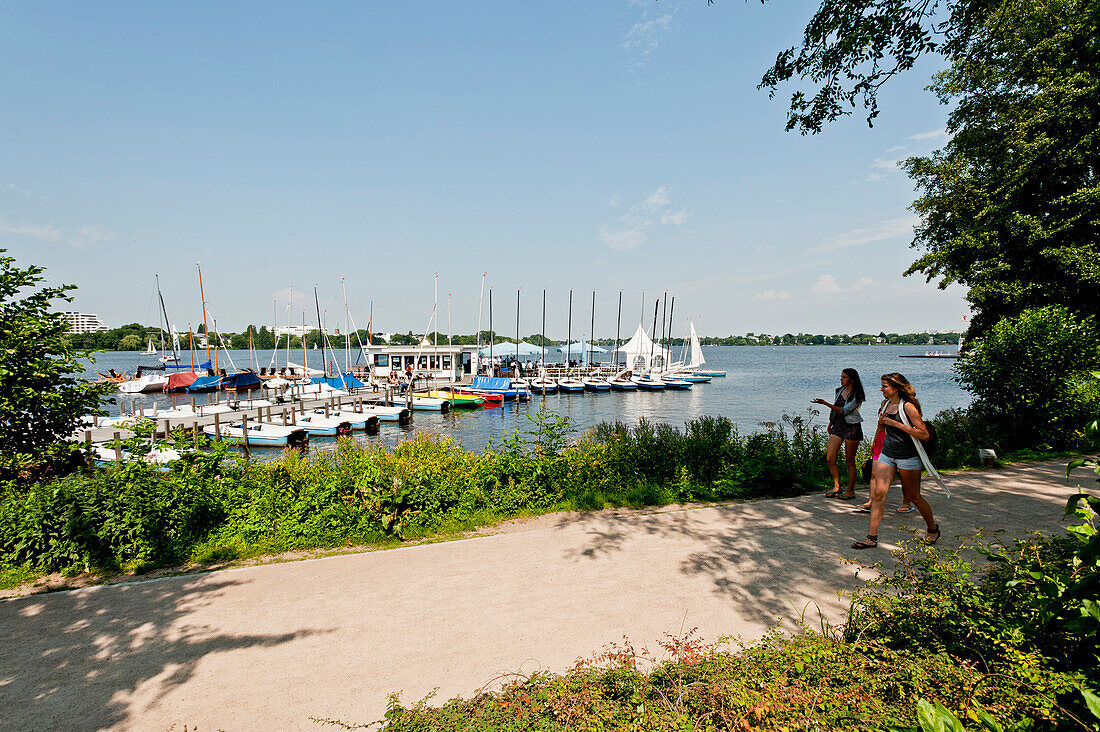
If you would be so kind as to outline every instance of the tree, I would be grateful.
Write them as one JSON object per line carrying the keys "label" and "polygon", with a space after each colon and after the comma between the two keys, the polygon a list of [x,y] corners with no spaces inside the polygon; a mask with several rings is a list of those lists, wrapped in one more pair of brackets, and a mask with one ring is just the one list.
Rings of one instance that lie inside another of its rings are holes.
{"label": "tree", "polygon": [[1100,48],[1096,44],[1100,7],[1094,2],[1067,0],[1036,3],[1019,1],[1001,3],[999,16],[976,29],[952,67],[937,76],[932,88],[944,103],[957,103],[949,118],[950,142],[929,157],[910,158],[904,165],[923,193],[912,208],[923,216],[913,245],[926,251],[905,274],[921,272],[944,287],[952,283],[967,284],[973,309],[971,336],[985,334],[1000,318],[1018,315],[1028,308],[1051,304],[1062,305],[1079,316],[1100,315]]}
{"label": "tree", "polygon": [[905,167],[923,193],[912,207],[923,217],[912,245],[926,251],[905,274],[921,273],[941,286],[965,284],[975,312],[969,336],[982,336],[1000,319],[1043,304],[1061,304],[1082,317],[1100,313],[1100,52],[1097,43],[1100,6],[1093,0],[825,0],[805,28],[802,46],[781,52],[760,83],[774,94],[779,85],[797,77],[817,90],[792,94],[787,128],[817,134],[825,123],[850,113],[861,101],[870,123],[878,113],[877,92],[882,85],[930,52],[942,55],[950,67],[935,77],[932,89],[944,104],[955,104],[949,119],[950,142],[932,155],[908,160]]}
{"label": "tree", "polygon": [[1072,442],[1079,425],[1095,416],[1100,400],[1100,388],[1089,378],[1090,372],[1100,367],[1100,332],[1093,318],[1078,319],[1064,307],[1048,306],[1026,310],[1018,316],[1004,318],[992,326],[988,333],[956,367],[958,381],[974,395],[973,410],[993,439],[1000,439],[1009,449],[1023,445],[1049,444],[1059,447]]}
{"label": "tree", "polygon": [[66,343],[67,324],[61,314],[51,309],[54,301],[71,302],[67,293],[76,286],[42,287],[44,268],[32,265],[26,268],[17,267],[14,258],[2,255],[6,250],[0,249],[0,455],[30,453],[55,443],[74,432],[83,415],[98,413],[101,397],[111,385],[96,385],[81,378],[83,367],[78,359],[87,357],[89,353],[72,351]]}
{"label": "tree", "polygon": [[124,336],[118,341],[118,350],[137,350],[143,347],[144,343],[140,336],[131,333]]}
{"label": "tree", "polygon": [[766,88],[773,97],[780,85],[797,77],[818,87],[811,95],[798,89],[792,93],[786,129],[812,134],[820,132],[824,124],[849,114],[860,103],[867,112],[869,126],[879,114],[877,91],[892,78],[912,68],[919,58],[929,53],[940,53],[950,59],[966,46],[976,26],[995,15],[999,4],[988,0],[824,0],[805,28],[801,46],[784,49],[762,79],[758,88]]}

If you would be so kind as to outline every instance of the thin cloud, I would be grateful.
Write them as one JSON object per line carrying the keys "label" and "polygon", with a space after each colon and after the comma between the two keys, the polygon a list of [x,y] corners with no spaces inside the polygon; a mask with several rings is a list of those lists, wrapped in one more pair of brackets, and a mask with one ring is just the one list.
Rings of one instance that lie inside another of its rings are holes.
{"label": "thin cloud", "polygon": [[911,235],[914,227],[919,223],[920,219],[915,215],[909,215],[901,218],[891,219],[869,227],[857,229],[827,238],[822,245],[810,249],[809,252],[824,252],[897,237]]}
{"label": "thin cloud", "polygon": [[653,53],[667,37],[671,31],[675,15],[683,5],[682,1],[672,0],[662,4],[660,8],[655,8],[652,2],[636,0],[628,0],[631,6],[643,9],[642,16],[630,29],[621,43],[621,47],[631,58],[630,70],[639,70],[647,64]]}
{"label": "thin cloud", "polygon": [[869,167],[879,169],[893,171],[897,169],[901,161],[901,158],[895,157],[889,158],[876,158],[874,162],[871,163]]}
{"label": "thin cloud", "polygon": [[921,141],[947,137],[949,132],[944,128],[941,129],[920,133],[910,136],[908,139],[916,141]]}
{"label": "thin cloud", "polygon": [[51,243],[66,243],[81,248],[100,243],[110,241],[115,238],[115,234],[104,226],[92,224],[83,225],[71,232],[61,229],[52,223],[44,224],[25,222],[16,224],[0,219],[0,235],[5,235],[29,238]]}
{"label": "thin cloud", "polygon": [[672,202],[672,189],[668,186],[661,186],[614,220],[603,224],[599,230],[598,239],[612,250],[619,251],[626,251],[635,249],[648,241],[649,233],[659,227],[677,227],[683,225],[691,214],[686,209],[673,207]]}
{"label": "thin cloud", "polygon": [[790,295],[789,291],[783,290],[778,291],[764,291],[757,294],[754,298],[754,300],[761,301],[786,300],[790,299]]}

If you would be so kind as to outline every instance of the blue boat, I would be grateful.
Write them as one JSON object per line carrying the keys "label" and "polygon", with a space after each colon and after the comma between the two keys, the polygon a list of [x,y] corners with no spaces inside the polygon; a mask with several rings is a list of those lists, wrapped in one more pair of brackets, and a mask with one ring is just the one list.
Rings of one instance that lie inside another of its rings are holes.
{"label": "blue boat", "polygon": [[499,394],[506,400],[514,400],[520,398],[526,390],[517,388],[513,384],[511,379],[503,377],[476,376],[470,386],[466,390],[490,394]]}

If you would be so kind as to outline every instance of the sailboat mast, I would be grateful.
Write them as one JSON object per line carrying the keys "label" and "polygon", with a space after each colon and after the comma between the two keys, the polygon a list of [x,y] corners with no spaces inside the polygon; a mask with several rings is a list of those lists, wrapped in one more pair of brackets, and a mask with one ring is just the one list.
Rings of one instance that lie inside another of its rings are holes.
{"label": "sailboat mast", "polygon": [[[178,362],[178,354],[174,342],[171,337],[171,328],[159,284],[159,273],[156,277],[157,290],[165,325],[165,327],[169,334],[169,340],[172,344],[172,347],[174,362]],[[162,330],[162,352],[163,350],[163,332]]]}
{"label": "sailboat mast", "polygon": [[477,325],[476,343],[477,355],[476,353],[477,363],[477,368],[475,368],[475,375],[479,374],[480,360],[480,341],[485,285],[485,279],[488,273],[483,271],[483,276],[481,284],[481,288],[479,298],[479,305]]}
{"label": "sailboat mast", "polygon": [[489,291],[489,336],[490,342],[489,347],[490,349],[488,375],[491,376],[495,376],[494,357],[494,346],[495,334],[493,330],[492,288],[490,286]]}
{"label": "sailboat mast", "polygon": [[346,278],[341,278],[341,284],[344,304],[345,324],[345,373],[350,373],[350,334],[348,328],[348,308],[346,294]]}
{"label": "sailboat mast", "polygon": [[663,299],[664,303],[662,315],[662,328],[660,338],[660,347],[663,347],[665,340],[665,334],[667,314],[668,294],[667,289],[664,293]]}
{"label": "sailboat mast", "polygon": [[315,296],[315,305],[317,313],[318,327],[321,336],[322,354],[322,369],[323,373],[322,378],[327,378],[327,360],[326,341],[324,334],[319,305],[319,299],[316,284],[314,288]]}
{"label": "sailboat mast", "polygon": [[[660,303],[660,299],[655,300],[655,304],[651,334],[655,336],[656,334],[656,324]],[[653,338],[651,336],[651,346],[648,370],[652,371],[653,352],[654,344]]]}
{"label": "sailboat mast", "polygon": [[[200,292],[200,297],[203,315],[204,335],[204,340],[206,347],[207,361],[210,362],[209,335],[209,328],[207,322],[207,316],[205,304],[205,299],[203,289],[201,273],[201,268],[198,262],[197,264]],[[216,356],[216,348],[215,350],[215,358]]]}
{"label": "sailboat mast", "polygon": [[250,370],[254,372],[255,371],[254,358],[254,348],[251,324],[248,327],[249,346],[250,356]]}
{"label": "sailboat mast", "polygon": [[520,296],[521,288],[517,288],[517,307],[516,334],[517,332],[516,341],[516,361],[513,367],[513,375],[518,378],[519,351],[520,333]]}
{"label": "sailboat mast", "polygon": [[[545,352],[546,348],[545,325],[546,301],[546,288],[544,287],[543,295],[542,310],[541,341],[542,353],[540,367],[540,377],[545,378]],[[542,391],[545,398],[545,390]]]}
{"label": "sailboat mast", "polygon": [[588,350],[588,365],[591,369],[592,363],[592,354],[593,356],[592,343],[594,340],[594,313],[596,292],[594,288],[592,295],[592,305],[589,337]]}
{"label": "sailboat mast", "polygon": [[191,364],[191,368],[193,374],[195,371],[194,355],[193,332],[191,323],[188,323],[188,329],[189,345]]}
{"label": "sailboat mast", "polygon": [[566,362],[566,373],[568,377],[571,364],[571,323],[572,301],[573,289],[571,286],[569,293],[569,305],[567,325],[567,339]]}
{"label": "sailboat mast", "polygon": [[308,369],[306,345],[306,312],[303,308],[302,315],[302,335],[301,340],[303,363],[303,376],[308,376]]}
{"label": "sailboat mast", "polygon": [[675,296],[673,296],[670,307],[668,322],[667,349],[671,355],[673,323],[674,321],[673,317],[675,302]]}
{"label": "sailboat mast", "polygon": [[622,289],[620,289],[618,301],[618,308],[615,345],[612,363],[612,368],[617,370],[618,366],[617,355],[620,338],[621,316],[622,294]]}

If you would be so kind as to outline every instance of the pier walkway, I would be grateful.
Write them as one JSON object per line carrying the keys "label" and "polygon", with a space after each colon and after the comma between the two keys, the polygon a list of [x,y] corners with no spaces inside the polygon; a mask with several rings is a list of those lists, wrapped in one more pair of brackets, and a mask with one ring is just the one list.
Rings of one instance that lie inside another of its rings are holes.
{"label": "pier walkway", "polygon": [[[812,496],[705,507],[551,515],[494,529],[487,535],[455,541],[240,568],[23,597],[0,602],[0,730],[79,729],[146,730],[320,730],[313,717],[364,723],[381,718],[390,691],[411,703],[438,688],[436,702],[472,692],[504,674],[564,669],[624,636],[659,653],[655,641],[696,627],[707,640],[730,634],[757,639],[778,621],[789,628],[804,614],[807,623],[842,622],[848,602],[839,594],[857,585],[856,569],[841,558],[890,563],[890,549],[922,524],[915,514],[900,516],[890,511],[881,530],[882,549],[860,552],[848,549],[852,539],[866,534],[867,516],[852,514],[853,503]],[[1060,530],[1065,499],[1078,486],[1096,485],[1085,471],[1067,484],[1064,462],[949,475],[953,499],[931,489],[929,499],[944,530],[943,545],[979,526],[1007,537]]]}

